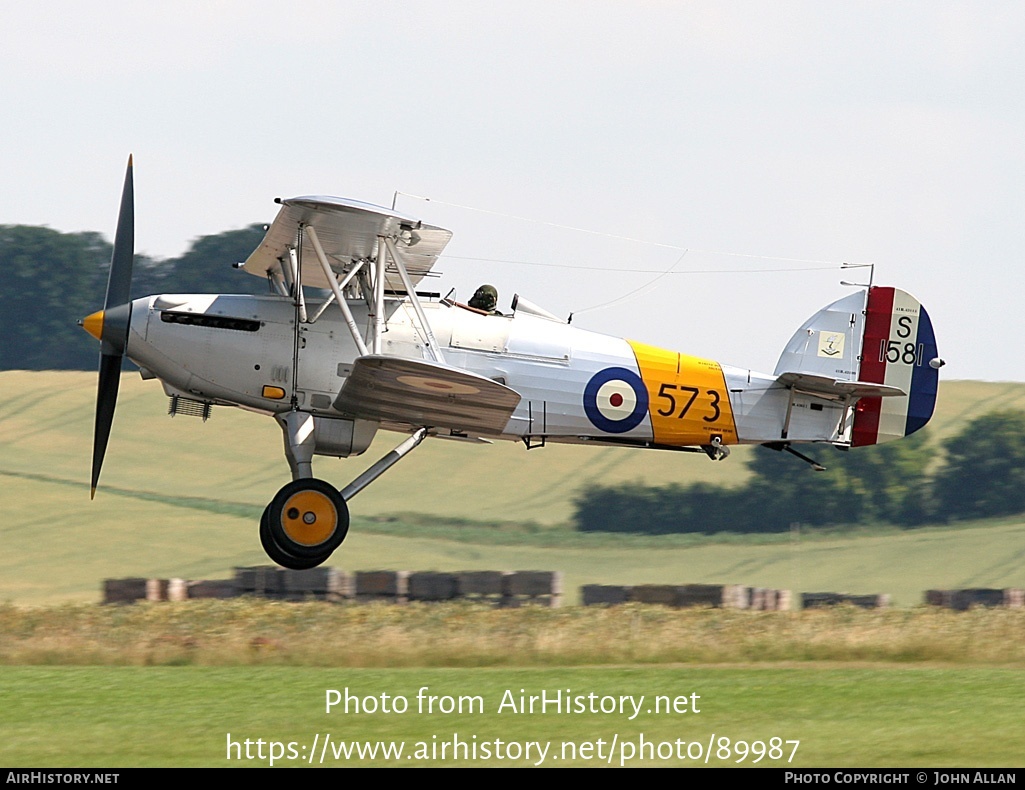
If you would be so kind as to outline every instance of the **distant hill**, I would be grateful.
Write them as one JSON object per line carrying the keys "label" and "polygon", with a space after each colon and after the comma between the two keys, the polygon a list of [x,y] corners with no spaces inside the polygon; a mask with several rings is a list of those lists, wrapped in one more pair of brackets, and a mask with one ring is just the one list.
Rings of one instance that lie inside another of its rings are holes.
{"label": "distant hill", "polygon": [[[230,408],[214,408],[211,420],[166,416],[166,400],[159,385],[125,373],[111,440],[96,500],[89,502],[88,477],[96,376],[87,372],[0,371],[0,531],[6,548],[0,556],[0,600],[30,601],[94,598],[103,576],[164,575],[197,578],[237,565],[265,563],[254,526],[265,504],[288,478],[279,428],[270,420]],[[482,522],[536,522],[540,527],[568,522],[575,494],[588,482],[613,483],[636,481],[651,485],[702,480],[723,485],[745,479],[744,447],[719,464],[695,454],[553,445],[529,451],[519,444],[472,445],[431,439],[351,502],[354,516],[383,518],[406,512]],[[601,548],[545,549],[542,545],[503,546],[434,540],[425,526],[422,539],[384,535],[356,525],[332,562],[342,567],[487,568],[576,568],[569,582],[715,581],[787,587],[772,575],[787,572],[788,550],[761,546],[660,549],[651,542]],[[925,546],[946,546],[940,556],[930,552],[934,584],[1025,585],[1025,572],[1013,557],[1025,554],[1025,529],[1007,521],[990,528],[965,530],[962,540],[926,530],[898,538]],[[932,440],[955,433],[966,420],[997,408],[1025,408],[1025,383],[942,382],[937,414],[929,429]],[[875,553],[858,558],[859,567],[821,557],[802,571],[816,587],[844,585],[850,591],[891,592],[880,578],[870,590],[856,589],[848,574],[829,584],[829,571],[851,573],[856,567],[888,568],[913,604],[912,576],[902,579],[894,557],[910,569],[920,548],[886,546],[886,537]],[[343,460],[317,458],[316,474],[342,487],[402,438],[382,433],[363,457]],[[757,548],[771,553],[758,558]]]}

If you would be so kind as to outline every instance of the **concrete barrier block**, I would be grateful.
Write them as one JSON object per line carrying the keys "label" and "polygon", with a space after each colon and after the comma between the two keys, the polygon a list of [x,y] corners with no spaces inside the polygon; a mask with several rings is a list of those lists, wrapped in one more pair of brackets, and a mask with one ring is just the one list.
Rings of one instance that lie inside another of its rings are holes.
{"label": "concrete barrier block", "polygon": [[505,587],[505,577],[510,573],[499,571],[466,571],[455,574],[458,596],[499,596],[503,594]]}
{"label": "concrete barrier block", "polygon": [[408,595],[410,600],[433,601],[451,600],[457,596],[458,592],[456,575],[449,573],[425,572],[414,572],[408,576]]}
{"label": "concrete barrier block", "polygon": [[843,593],[821,592],[814,593],[802,593],[802,608],[808,609],[847,604],[865,608],[887,608],[890,604],[890,596],[886,594],[852,595]]}
{"label": "concrete barrier block", "polygon": [[145,600],[147,595],[147,580],[143,578],[126,578],[122,579],[106,579],[103,583],[103,602],[108,604],[119,603],[132,603],[139,600]]}
{"label": "concrete barrier block", "polygon": [[626,603],[629,599],[631,587],[625,586],[592,584],[581,586],[581,594],[582,602],[585,606],[606,604],[615,605]]}
{"label": "concrete barrier block", "polygon": [[671,606],[675,606],[678,599],[678,587],[674,585],[662,585],[646,584],[644,585],[635,585],[629,588],[629,600],[632,602],[648,604],[659,604]]}
{"label": "concrete barrier block", "polygon": [[231,579],[219,579],[215,580],[197,580],[188,583],[187,594],[189,599],[226,599],[233,598],[239,595],[235,582]]}
{"label": "concrete barrier block", "polygon": [[160,602],[167,601],[169,580],[165,579],[148,579],[146,582],[146,600],[150,602]]}
{"label": "concrete barrier block", "polygon": [[950,607],[956,610],[964,611],[977,606],[995,607],[1004,605],[1004,593],[1003,589],[971,588],[951,591]]}
{"label": "concrete barrier block", "polygon": [[357,571],[355,575],[356,598],[364,600],[385,599],[392,599],[398,602],[407,600],[409,571]]}
{"label": "concrete barrier block", "polygon": [[352,597],[354,593],[354,581],[348,572],[332,567],[320,566],[314,568],[302,570],[282,570],[283,591],[290,594],[322,596],[333,594],[343,597]]}
{"label": "concrete barrier block", "polygon": [[507,595],[520,596],[562,595],[563,591],[563,574],[558,571],[515,571],[504,576],[504,588],[503,592]]}
{"label": "concrete barrier block", "polygon": [[235,582],[240,592],[244,594],[271,595],[276,595],[284,592],[284,583],[282,575],[283,569],[273,566],[254,566],[252,567],[239,567],[235,569]]}
{"label": "concrete barrier block", "polygon": [[180,578],[173,578],[169,580],[167,600],[173,602],[182,602],[188,600],[188,582]]}

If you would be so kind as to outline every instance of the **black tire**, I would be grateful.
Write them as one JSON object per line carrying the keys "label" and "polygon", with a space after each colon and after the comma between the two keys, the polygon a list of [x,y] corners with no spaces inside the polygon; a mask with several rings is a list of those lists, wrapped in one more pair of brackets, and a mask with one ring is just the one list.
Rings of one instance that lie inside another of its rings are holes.
{"label": "black tire", "polygon": [[275,542],[270,530],[267,516],[269,509],[269,504],[261,517],[260,528],[260,538],[264,551],[271,560],[278,565],[293,570],[306,570],[317,566],[327,560],[332,552],[328,552],[319,558],[299,558],[291,556],[286,552]]}
{"label": "black tire", "polygon": [[266,518],[269,532],[274,544],[287,555],[300,560],[309,559],[318,559],[318,564],[328,557],[342,542],[348,533],[349,515],[347,505],[337,489],[325,481],[313,478],[307,478],[293,481],[282,487],[267,507]]}

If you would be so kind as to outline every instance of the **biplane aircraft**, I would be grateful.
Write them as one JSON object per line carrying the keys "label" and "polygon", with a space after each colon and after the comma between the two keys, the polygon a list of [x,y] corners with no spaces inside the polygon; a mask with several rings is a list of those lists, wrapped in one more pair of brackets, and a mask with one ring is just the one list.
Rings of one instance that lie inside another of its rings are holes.
{"label": "biplane aircraft", "polygon": [[[271,560],[292,569],[311,568],[325,561],[346,537],[350,500],[430,435],[477,442],[501,439],[521,441],[529,448],[560,442],[698,452],[718,462],[737,444],[764,444],[821,467],[793,446],[820,442],[845,449],[898,439],[922,428],[932,416],[941,366],[929,314],[913,296],[897,288],[869,286],[828,305],[802,324],[784,349],[773,374],[764,374],[581,329],[518,296],[504,315],[416,289],[444,251],[452,233],[391,209],[334,197],[300,197],[276,201],[281,205],[261,244],[239,268],[269,281],[269,295],[164,294],[130,299],[134,238],[133,177],[129,158],[104,307],[81,321],[101,346],[91,485],[94,496],[112,424],[123,355],[136,362],[144,379],[159,379],[171,400],[171,413],[208,414],[212,405],[233,405],[274,418],[281,428],[292,478],[267,505],[260,522],[260,540]],[[346,457],[364,453],[380,428],[410,436],[341,490],[313,476],[314,455]]]}

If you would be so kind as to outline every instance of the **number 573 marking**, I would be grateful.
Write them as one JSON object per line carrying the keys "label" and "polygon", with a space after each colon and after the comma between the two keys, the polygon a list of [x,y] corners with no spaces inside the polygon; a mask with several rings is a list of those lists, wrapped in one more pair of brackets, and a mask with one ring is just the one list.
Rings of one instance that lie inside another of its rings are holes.
{"label": "number 573 marking", "polygon": [[[658,414],[665,417],[671,416],[675,413],[678,418],[683,419],[697,398],[700,390],[695,387],[681,386],[665,383],[661,383],[657,397],[668,401],[667,407],[656,410]],[[702,417],[703,421],[711,423],[717,421],[721,415],[721,409],[719,405],[721,397],[717,390],[706,390],[706,394],[712,397],[710,405],[713,413]],[[680,395],[679,401],[673,391],[678,391]]]}

